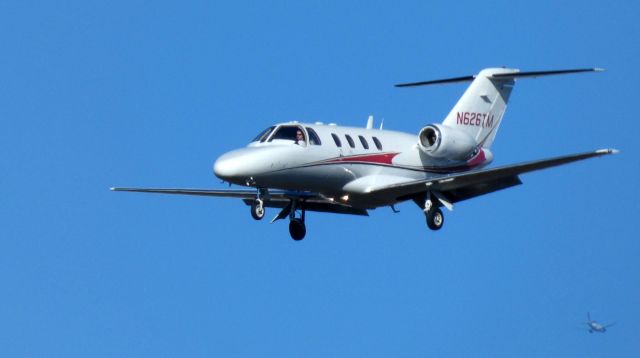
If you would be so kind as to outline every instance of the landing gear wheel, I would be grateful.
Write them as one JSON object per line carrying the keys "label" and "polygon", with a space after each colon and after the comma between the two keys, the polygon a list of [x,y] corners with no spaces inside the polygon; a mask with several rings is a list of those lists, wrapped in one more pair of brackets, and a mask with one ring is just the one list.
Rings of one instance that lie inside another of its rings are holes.
{"label": "landing gear wheel", "polygon": [[265,211],[264,206],[262,200],[255,200],[251,205],[251,216],[256,220],[261,220],[265,215]]}
{"label": "landing gear wheel", "polygon": [[306,227],[304,223],[301,219],[295,218],[290,220],[289,229],[290,234],[292,238],[292,239],[297,241],[301,240],[305,237],[306,233]]}
{"label": "landing gear wheel", "polygon": [[442,212],[439,208],[433,208],[427,212],[426,217],[427,226],[432,230],[438,230],[443,226],[444,222],[444,216]]}

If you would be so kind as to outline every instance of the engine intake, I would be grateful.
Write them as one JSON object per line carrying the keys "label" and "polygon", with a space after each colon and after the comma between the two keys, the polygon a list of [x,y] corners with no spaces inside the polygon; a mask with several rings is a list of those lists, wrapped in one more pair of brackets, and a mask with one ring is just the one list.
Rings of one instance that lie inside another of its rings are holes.
{"label": "engine intake", "polygon": [[421,129],[419,133],[419,147],[422,152],[432,157],[453,160],[461,160],[468,159],[473,153],[477,146],[476,141],[467,133],[458,129],[439,124],[431,124]]}

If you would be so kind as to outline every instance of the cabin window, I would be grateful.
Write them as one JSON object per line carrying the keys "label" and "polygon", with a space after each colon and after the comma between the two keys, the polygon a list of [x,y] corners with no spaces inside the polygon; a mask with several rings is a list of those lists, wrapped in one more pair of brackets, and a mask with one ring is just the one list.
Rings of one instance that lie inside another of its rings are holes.
{"label": "cabin window", "polygon": [[275,127],[276,126],[272,126],[268,128],[259,133],[251,142],[264,142],[268,137],[271,133]]}
{"label": "cabin window", "polygon": [[334,133],[331,134],[335,143],[337,147],[342,147],[341,142],[338,136]]}
{"label": "cabin window", "polygon": [[368,143],[364,137],[360,135],[359,138],[361,143],[364,148],[365,149],[369,149],[369,147]]}
{"label": "cabin window", "polygon": [[378,150],[382,151],[383,149],[382,145],[380,141],[377,137],[373,136],[375,137],[372,137],[373,141],[375,144]]}
{"label": "cabin window", "polygon": [[351,148],[355,148],[355,143],[351,137],[350,135],[345,135],[345,137],[347,140]]}
{"label": "cabin window", "polygon": [[312,128],[308,127],[306,127],[307,132],[309,137],[309,143],[312,145],[321,145],[321,141],[319,137],[316,132]]}

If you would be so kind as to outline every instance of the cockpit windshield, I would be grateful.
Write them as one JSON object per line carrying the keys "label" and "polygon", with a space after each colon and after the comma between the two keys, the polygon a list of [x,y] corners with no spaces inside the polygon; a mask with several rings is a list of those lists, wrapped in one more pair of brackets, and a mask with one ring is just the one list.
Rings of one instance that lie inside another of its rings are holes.
{"label": "cockpit windshield", "polygon": [[272,126],[268,128],[259,133],[251,142],[262,142],[266,141],[266,140],[271,133],[275,127],[276,126]]}
{"label": "cockpit windshield", "polygon": [[288,140],[292,141],[296,144],[303,145],[301,146],[306,146],[306,139],[305,134],[302,129],[298,126],[280,126],[274,134],[269,140],[269,142],[276,140]]}

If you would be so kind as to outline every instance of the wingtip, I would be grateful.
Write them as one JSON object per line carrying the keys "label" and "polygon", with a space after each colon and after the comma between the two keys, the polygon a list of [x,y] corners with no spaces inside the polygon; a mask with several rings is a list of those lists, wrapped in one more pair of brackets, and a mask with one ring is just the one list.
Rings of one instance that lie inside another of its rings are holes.
{"label": "wingtip", "polygon": [[596,72],[603,72],[607,70],[603,68],[602,68],[593,68],[593,71]]}
{"label": "wingtip", "polygon": [[596,153],[601,154],[618,154],[620,151],[616,149],[612,148],[607,148],[609,149],[600,149],[596,151]]}

